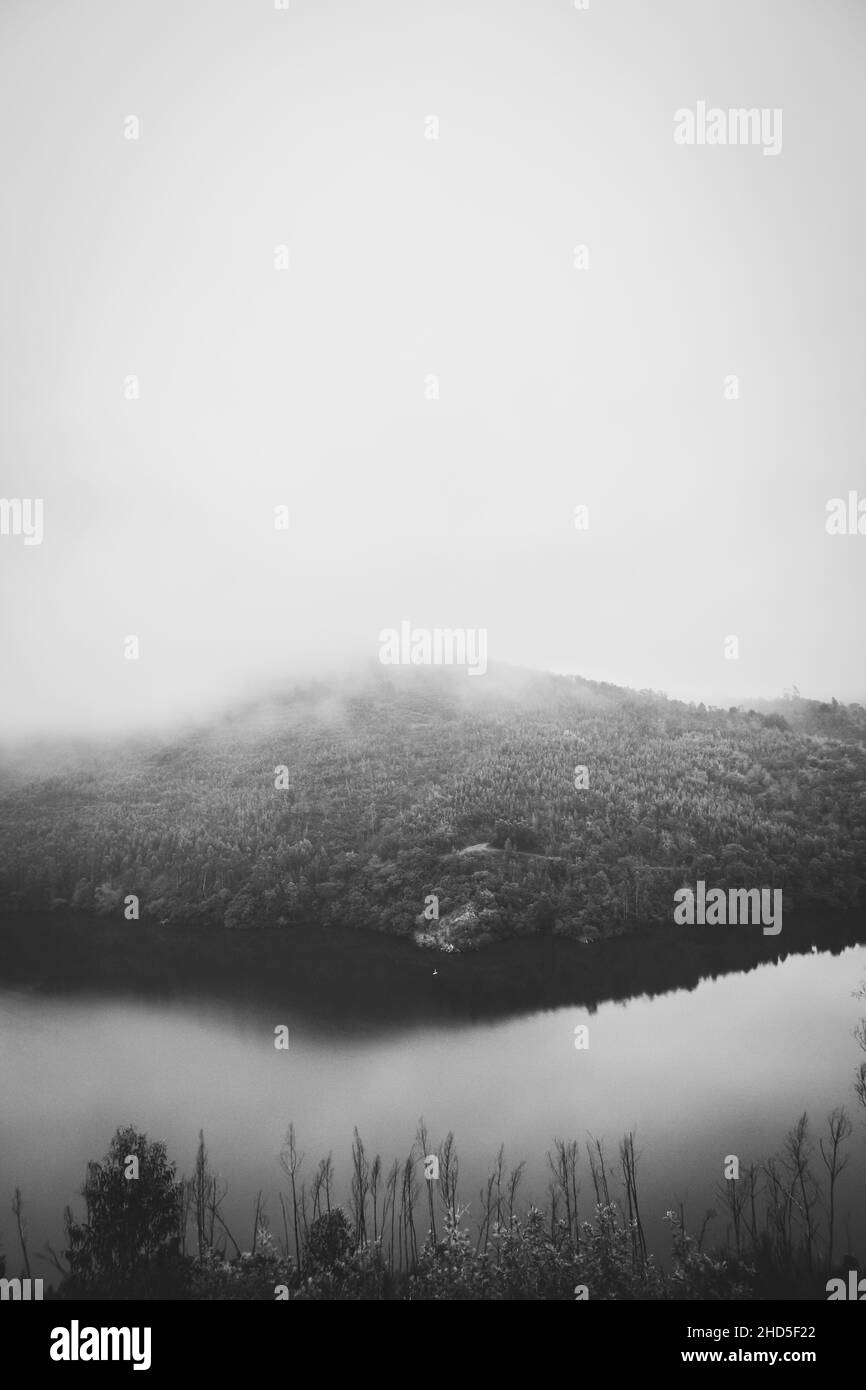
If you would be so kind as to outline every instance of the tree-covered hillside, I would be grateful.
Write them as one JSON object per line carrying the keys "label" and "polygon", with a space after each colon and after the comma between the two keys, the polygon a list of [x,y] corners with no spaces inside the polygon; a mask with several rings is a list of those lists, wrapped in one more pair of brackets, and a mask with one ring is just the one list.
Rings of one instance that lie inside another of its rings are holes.
{"label": "tree-covered hillside", "polygon": [[0,762],[0,901],[8,908],[96,911],[124,921],[124,899],[137,896],[142,921],[288,929],[301,922],[410,934],[418,931],[459,950],[519,933],[555,932],[577,938],[628,930],[639,921],[671,921],[674,889],[683,884],[783,888],[786,914],[811,902],[846,909],[866,902],[866,710],[791,698],[753,711],[708,709],[573,678],[491,670],[483,679],[431,668],[395,673],[379,668],[352,683],[298,688],[171,739],[7,751]]}

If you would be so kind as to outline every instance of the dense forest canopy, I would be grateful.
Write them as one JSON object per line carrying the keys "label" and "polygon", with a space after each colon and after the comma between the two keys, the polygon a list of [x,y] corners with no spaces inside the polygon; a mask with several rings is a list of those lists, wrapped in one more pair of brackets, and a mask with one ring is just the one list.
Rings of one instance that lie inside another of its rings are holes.
{"label": "dense forest canopy", "polygon": [[491,669],[483,680],[467,680],[465,671],[378,669],[341,685],[299,687],[233,712],[217,723],[167,738],[3,752],[0,769],[0,902],[7,908],[105,913],[123,923],[127,895],[138,897],[142,922],[284,930],[302,922],[408,934],[459,950],[518,934],[550,932],[586,939],[672,918],[674,890],[702,879],[716,887],[781,887],[787,913],[812,903],[844,909],[866,904],[866,709],[790,696],[752,710],[706,708],[581,679]]}

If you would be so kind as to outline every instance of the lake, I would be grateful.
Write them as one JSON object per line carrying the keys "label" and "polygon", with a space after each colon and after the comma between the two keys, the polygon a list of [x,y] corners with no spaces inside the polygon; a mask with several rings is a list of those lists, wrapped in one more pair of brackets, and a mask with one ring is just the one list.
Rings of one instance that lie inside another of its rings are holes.
{"label": "lake", "polygon": [[[866,1008],[852,993],[866,976],[866,947],[853,945],[840,952],[799,955],[658,996],[588,1008],[565,1007],[489,1022],[379,1026],[361,1020],[318,1017],[287,992],[284,1006],[247,1001],[229,1004],[192,996],[157,1002],[93,994],[75,996],[0,990],[0,1233],[10,1267],[18,1269],[14,1221],[8,1209],[15,1185],[22,1187],[31,1249],[62,1242],[62,1212],[81,1187],[87,1160],[102,1156],[116,1127],[127,1122],[166,1142],[180,1170],[191,1172],[199,1128],[204,1130],[212,1165],[231,1185],[223,1212],[241,1248],[249,1248],[255,1193],[263,1188],[272,1225],[279,1230],[280,1144],[290,1120],[294,1122],[308,1180],[318,1159],[333,1150],[339,1201],[346,1196],[353,1129],[357,1125],[370,1155],[380,1152],[385,1169],[410,1148],[421,1115],[436,1145],[453,1129],[459,1154],[461,1199],[476,1217],[483,1178],[503,1141],[508,1162],[527,1161],[522,1200],[545,1200],[546,1153],[555,1138],[603,1138],[613,1162],[620,1137],[633,1128],[640,1154],[639,1191],[648,1240],[664,1262],[668,1248],[664,1211],[682,1202],[693,1232],[711,1205],[719,1211],[707,1241],[724,1236],[724,1218],[714,1191],[729,1153],[745,1165],[781,1147],[785,1133],[806,1109],[815,1140],[829,1110],[844,1103],[855,1121],[850,1160],[838,1190],[841,1240],[862,1253],[866,1131],[853,1091],[854,1070],[861,1057],[851,1032]],[[582,1216],[589,1216],[594,1198],[584,1149],[581,1196]],[[274,1050],[276,1026],[289,1026],[289,1051]],[[589,1027],[589,1049],[575,1049],[575,1027]]]}

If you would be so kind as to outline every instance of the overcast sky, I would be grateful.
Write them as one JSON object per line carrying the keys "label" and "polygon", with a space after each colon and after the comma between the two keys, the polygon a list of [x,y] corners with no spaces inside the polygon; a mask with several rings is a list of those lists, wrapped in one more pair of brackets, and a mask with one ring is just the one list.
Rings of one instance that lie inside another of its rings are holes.
{"label": "overcast sky", "polygon": [[[584,13],[568,0],[296,0],[285,13],[266,0],[4,1],[0,14],[0,391],[0,496],[44,499],[43,544],[0,535],[0,711],[4,731],[123,727],[203,711],[260,681],[377,657],[380,629],[400,626],[486,628],[489,658],[728,704],[797,684],[804,695],[864,698],[866,651],[862,636],[866,536],[828,536],[826,502],[866,485],[863,390],[865,7],[857,1],[592,0]],[[782,110],[782,149],[676,145],[673,112],[698,104]],[[124,637],[139,637],[140,660],[124,660]],[[576,505],[589,507],[589,530],[574,529]],[[278,504],[289,506],[289,530],[273,527]],[[739,637],[740,660],[724,659],[728,635]],[[575,246],[588,247],[588,269],[575,268]],[[140,399],[124,397],[129,376],[139,377]],[[275,247],[286,245],[289,269],[275,268]],[[739,399],[725,399],[728,376],[738,376]]]}

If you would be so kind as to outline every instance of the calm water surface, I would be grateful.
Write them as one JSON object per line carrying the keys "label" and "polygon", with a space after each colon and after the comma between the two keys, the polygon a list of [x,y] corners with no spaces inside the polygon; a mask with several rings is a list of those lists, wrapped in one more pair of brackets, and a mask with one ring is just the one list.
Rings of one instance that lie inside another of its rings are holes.
{"label": "calm water surface", "polygon": [[[340,1200],[349,1181],[349,1148],[356,1125],[371,1155],[380,1152],[385,1168],[407,1153],[422,1115],[436,1144],[452,1128],[460,1155],[461,1195],[474,1217],[480,1210],[478,1189],[503,1140],[509,1162],[527,1161],[523,1197],[543,1200],[548,1179],[545,1155],[555,1136],[585,1140],[588,1134],[606,1139],[612,1159],[622,1133],[634,1128],[641,1153],[640,1199],[650,1241],[663,1259],[668,1248],[663,1212],[682,1200],[691,1226],[699,1226],[728,1153],[747,1163],[776,1149],[804,1109],[817,1130],[832,1107],[845,1103],[856,1121],[851,1161],[839,1187],[839,1208],[860,1248],[866,1131],[851,1087],[859,1053],[851,1032],[866,1008],[852,993],[866,974],[866,949],[854,946],[839,954],[799,956],[655,998],[607,1004],[594,1013],[569,1007],[493,1023],[429,1026],[383,1033],[372,1026],[324,1024],[288,1003],[280,1017],[271,1006],[219,1006],[197,998],[161,1003],[0,992],[0,1239],[12,1266],[18,1260],[9,1205],[15,1185],[22,1187],[32,1249],[62,1240],[62,1211],[80,1189],[88,1159],[102,1156],[117,1125],[130,1123],[165,1141],[180,1170],[191,1171],[198,1130],[203,1127],[213,1166],[231,1185],[225,1215],[240,1245],[248,1249],[255,1192],[262,1187],[274,1226],[279,1225],[279,1147],[289,1120],[294,1121],[308,1179],[318,1159],[333,1150]],[[277,1052],[272,1041],[277,1023],[290,1027],[290,1050]],[[574,1028],[589,1024],[589,1051],[574,1049]],[[583,1160],[583,1212],[589,1214],[593,1190]]]}

